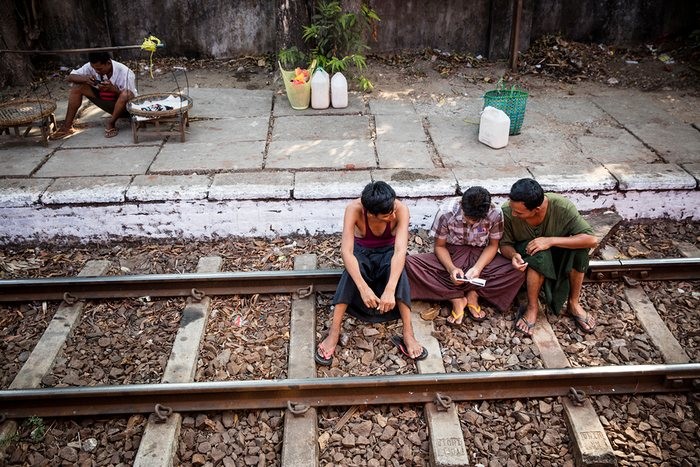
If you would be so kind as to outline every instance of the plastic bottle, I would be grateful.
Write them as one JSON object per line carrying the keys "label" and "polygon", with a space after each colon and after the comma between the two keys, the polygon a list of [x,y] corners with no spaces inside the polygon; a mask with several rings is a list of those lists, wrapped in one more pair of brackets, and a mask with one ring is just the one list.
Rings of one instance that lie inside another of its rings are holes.
{"label": "plastic bottle", "polygon": [[478,140],[483,143],[495,149],[503,148],[508,144],[508,140],[510,127],[510,119],[506,113],[491,106],[487,106],[483,110],[481,115]]}
{"label": "plastic bottle", "polygon": [[337,108],[344,108],[348,106],[348,91],[347,80],[341,72],[336,72],[333,76],[331,80],[331,97],[332,107]]}
{"label": "plastic bottle", "polygon": [[330,86],[329,75],[322,67],[318,67],[311,78],[311,106],[315,109],[325,109],[329,107],[330,103]]}

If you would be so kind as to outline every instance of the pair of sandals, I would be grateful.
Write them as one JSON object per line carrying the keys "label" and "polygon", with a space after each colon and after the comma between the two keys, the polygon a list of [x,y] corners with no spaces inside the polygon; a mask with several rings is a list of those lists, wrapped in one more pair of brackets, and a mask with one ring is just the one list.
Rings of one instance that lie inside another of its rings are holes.
{"label": "pair of sandals", "polygon": [[[408,349],[402,336],[395,335],[390,338],[392,343],[396,346],[403,355],[415,361],[423,360],[428,357],[428,352],[426,348],[422,346],[422,351],[420,355],[413,357],[409,354]],[[314,356],[316,363],[323,366],[331,366],[332,364],[334,352],[326,356],[321,353],[322,347],[318,346]]]}
{"label": "pair of sandals", "polygon": [[[535,327],[536,323],[527,321],[524,316],[526,311],[526,305],[520,305],[513,326],[515,330],[521,332],[529,337],[532,336],[532,329]],[[586,334],[593,334],[597,325],[593,322],[592,317],[588,312],[583,316],[574,315],[567,311],[567,315],[573,320],[575,325],[579,328],[580,331]],[[527,329],[525,330],[518,326],[519,321],[520,322],[524,323]]]}
{"label": "pair of sandals", "polygon": [[[467,316],[472,320],[476,322],[484,322],[487,318],[486,314],[479,316],[482,312],[481,306],[468,303],[467,306]],[[448,321],[448,323],[454,326],[459,326],[462,324],[465,313],[464,309],[460,313],[456,313],[453,308],[451,312],[452,321]]]}

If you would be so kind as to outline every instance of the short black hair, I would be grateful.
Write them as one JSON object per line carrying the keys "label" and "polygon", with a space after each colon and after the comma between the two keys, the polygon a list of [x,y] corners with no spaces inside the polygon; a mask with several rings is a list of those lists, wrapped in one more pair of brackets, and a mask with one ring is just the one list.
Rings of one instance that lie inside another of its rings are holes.
{"label": "short black hair", "polygon": [[89,52],[88,57],[89,63],[100,63],[105,64],[112,59],[109,53],[105,51],[99,51],[97,52]]}
{"label": "short black hair", "polygon": [[461,206],[465,216],[477,220],[485,219],[491,207],[491,195],[486,189],[480,186],[472,186],[462,195]]}
{"label": "short black hair", "polygon": [[364,208],[370,213],[374,215],[391,213],[393,211],[396,194],[392,187],[385,182],[381,181],[376,181],[366,185],[362,192],[361,198],[361,202]]}
{"label": "short black hair", "polygon": [[523,202],[525,206],[528,210],[532,210],[542,205],[544,201],[544,191],[538,182],[530,178],[524,178],[515,182],[512,186],[509,195],[510,201]]}

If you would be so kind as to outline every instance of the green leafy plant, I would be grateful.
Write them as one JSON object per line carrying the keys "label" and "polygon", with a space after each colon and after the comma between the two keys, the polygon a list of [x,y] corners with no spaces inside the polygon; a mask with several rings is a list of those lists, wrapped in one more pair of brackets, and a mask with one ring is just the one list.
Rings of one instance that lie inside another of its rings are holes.
{"label": "green leafy plant", "polygon": [[[343,11],[339,1],[331,1],[319,0],[316,5],[316,10],[311,19],[311,25],[303,27],[302,39],[313,46],[311,52],[319,65],[333,73],[340,71],[348,72],[351,65],[360,72],[367,68],[365,53],[370,49],[365,40],[369,34],[376,38],[376,26],[380,19],[376,12],[364,3],[361,4],[359,14]],[[374,86],[365,76],[361,75],[357,78],[361,91],[370,92]]]}
{"label": "green leafy plant", "polygon": [[295,46],[283,49],[279,51],[278,55],[278,59],[283,68],[287,70],[292,70],[298,67],[306,68],[305,59],[306,61],[306,55]]}
{"label": "green leafy plant", "polygon": [[44,438],[46,431],[46,427],[42,418],[34,416],[31,416],[25,423],[30,431],[30,439],[34,442],[40,442]]}

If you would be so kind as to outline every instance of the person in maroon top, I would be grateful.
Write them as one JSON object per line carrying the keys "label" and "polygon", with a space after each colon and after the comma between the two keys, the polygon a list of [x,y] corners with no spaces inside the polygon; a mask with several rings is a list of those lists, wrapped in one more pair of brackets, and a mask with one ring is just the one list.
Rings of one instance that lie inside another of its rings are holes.
{"label": "person in maroon top", "polygon": [[361,198],[351,201],[345,209],[341,246],[341,253],[345,268],[338,285],[333,301],[333,314],[329,333],[318,346],[315,355],[316,362],[322,365],[330,365],[340,336],[342,321],[346,312],[361,320],[371,322],[382,322],[399,319],[403,322],[402,336],[393,336],[392,341],[407,357],[417,360],[425,358],[428,352],[415,338],[410,317],[410,289],[404,266],[408,241],[409,209],[397,199],[394,191],[386,182],[378,181],[369,184],[364,188]]}

